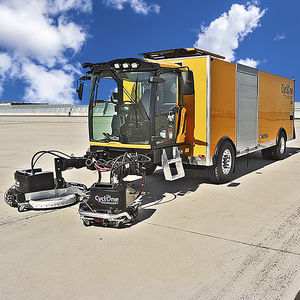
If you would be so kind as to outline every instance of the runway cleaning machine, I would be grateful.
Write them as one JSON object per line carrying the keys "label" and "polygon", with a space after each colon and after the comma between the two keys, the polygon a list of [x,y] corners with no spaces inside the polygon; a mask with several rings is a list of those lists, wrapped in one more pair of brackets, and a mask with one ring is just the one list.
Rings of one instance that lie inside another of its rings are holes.
{"label": "runway cleaning machine", "polygon": [[[152,174],[158,165],[162,166],[165,179],[170,181],[185,177],[184,166],[206,166],[212,183],[225,183],[232,179],[235,168],[235,158],[261,149],[263,159],[283,159],[286,153],[286,141],[295,138],[294,121],[294,81],[289,79],[270,74],[248,66],[226,62],[222,56],[194,48],[183,48],[162,51],[143,53],[143,59],[134,58],[120,59],[102,63],[84,63],[83,68],[87,69],[86,75],[78,80],[77,91],[79,99],[87,95],[89,99],[88,117],[90,148],[83,157],[74,157],[58,151],[39,151],[33,156],[30,169],[15,171],[15,184],[5,194],[5,201],[19,210],[53,208],[69,205],[80,201],[79,214],[85,225],[96,223],[115,226],[132,222],[138,214],[140,199],[145,183],[145,176]],[[83,168],[98,171],[99,177],[98,181],[88,188],[82,184],[67,182],[62,178],[62,171],[72,168]],[[46,154],[55,156],[55,179],[53,173],[35,167],[37,161]]]}
{"label": "runway cleaning machine", "polygon": [[[6,203],[13,207],[17,207],[19,212],[30,209],[49,209],[67,206],[76,203],[80,201],[79,212],[84,225],[88,226],[96,222],[101,225],[118,227],[123,224],[128,223],[133,221],[137,215],[140,204],[138,198],[142,193],[145,183],[145,173],[146,169],[144,165],[150,163],[151,159],[144,154],[130,153],[126,152],[119,156],[109,160],[95,159],[94,154],[89,152],[83,157],[77,157],[71,156],[59,151],[52,150],[48,151],[39,151],[33,156],[30,169],[24,170],[17,170],[14,175],[16,184],[5,192],[5,199]],[[98,171],[99,177],[98,181],[88,188],[83,184],[66,182],[62,176],[62,171],[72,168],[81,168],[83,167]],[[55,170],[56,178],[54,179],[53,172],[48,171],[44,171],[40,168],[35,168],[36,161],[45,154],[50,154],[55,156]],[[139,179],[143,180],[139,192],[134,187],[133,182]],[[109,172],[109,180],[105,182],[101,180],[103,172]]]}

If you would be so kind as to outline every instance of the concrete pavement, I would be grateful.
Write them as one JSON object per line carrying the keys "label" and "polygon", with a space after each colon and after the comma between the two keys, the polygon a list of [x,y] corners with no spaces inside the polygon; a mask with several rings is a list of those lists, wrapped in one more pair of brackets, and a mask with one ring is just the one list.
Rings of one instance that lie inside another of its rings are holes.
{"label": "concrete pavement", "polygon": [[[117,229],[97,227],[84,227],[77,212],[78,205],[58,210],[18,212],[0,200],[0,299],[65,299],[229,299],[293,299],[300,288],[300,183],[300,139],[288,142],[288,158],[278,162],[262,160],[260,152],[249,155],[249,168],[245,157],[238,158],[235,178],[230,184],[213,185],[208,182],[205,171],[186,170],[186,178],[173,182],[166,182],[160,169],[147,179],[146,192],[143,198],[144,210],[140,213],[137,224],[125,229]],[[27,168],[35,151],[46,149],[55,149],[82,156],[88,147],[87,118],[79,117],[0,117],[0,190],[2,200],[4,191],[13,184],[13,174],[16,169]],[[90,185],[98,176],[89,170],[71,170],[64,173],[66,180],[78,181]],[[53,169],[53,157],[47,157],[38,164],[45,169]],[[300,121],[296,121],[297,132],[300,137]]]}

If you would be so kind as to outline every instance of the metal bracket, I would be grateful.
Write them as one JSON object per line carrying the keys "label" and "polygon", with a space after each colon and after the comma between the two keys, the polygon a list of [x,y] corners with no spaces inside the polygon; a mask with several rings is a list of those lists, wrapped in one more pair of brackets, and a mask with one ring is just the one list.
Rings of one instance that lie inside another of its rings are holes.
{"label": "metal bracket", "polygon": [[[165,178],[168,181],[173,181],[177,179],[182,178],[185,176],[185,172],[183,167],[182,160],[178,147],[173,147],[173,158],[169,160],[167,156],[166,151],[164,148],[162,151],[162,165]],[[177,174],[173,175],[172,174],[170,166],[172,164],[174,164],[177,172]]]}

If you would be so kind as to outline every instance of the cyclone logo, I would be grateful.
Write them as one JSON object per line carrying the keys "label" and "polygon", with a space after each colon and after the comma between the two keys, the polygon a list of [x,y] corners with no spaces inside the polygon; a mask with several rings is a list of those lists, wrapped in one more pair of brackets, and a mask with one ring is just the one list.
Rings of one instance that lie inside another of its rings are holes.
{"label": "cyclone logo", "polygon": [[117,205],[119,201],[119,198],[115,198],[111,197],[108,193],[108,195],[101,197],[98,195],[95,196],[95,201],[96,201],[102,204],[109,205]]}
{"label": "cyclone logo", "polygon": [[288,98],[292,98],[292,97],[294,94],[294,89],[289,85],[291,84],[282,84],[281,87],[281,92],[284,97]]}

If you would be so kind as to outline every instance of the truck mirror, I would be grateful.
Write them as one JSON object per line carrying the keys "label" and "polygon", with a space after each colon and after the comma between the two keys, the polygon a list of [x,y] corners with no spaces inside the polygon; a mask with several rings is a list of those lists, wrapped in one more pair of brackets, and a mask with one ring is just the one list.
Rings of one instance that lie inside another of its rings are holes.
{"label": "truck mirror", "polygon": [[182,93],[185,95],[190,95],[194,94],[194,83],[193,72],[190,70],[186,70],[188,71],[182,71],[181,76],[181,83]]}
{"label": "truck mirror", "polygon": [[118,97],[119,99],[119,94],[115,92],[113,92],[110,99],[112,103],[117,104],[118,104],[118,99],[119,101]]}
{"label": "truck mirror", "polygon": [[78,89],[76,91],[78,95],[79,100],[82,100],[83,90],[84,84],[85,83],[81,82]]}
{"label": "truck mirror", "polygon": [[158,76],[153,76],[149,78],[149,82],[152,83],[164,83],[165,81],[166,80]]}

